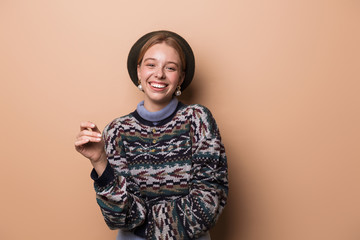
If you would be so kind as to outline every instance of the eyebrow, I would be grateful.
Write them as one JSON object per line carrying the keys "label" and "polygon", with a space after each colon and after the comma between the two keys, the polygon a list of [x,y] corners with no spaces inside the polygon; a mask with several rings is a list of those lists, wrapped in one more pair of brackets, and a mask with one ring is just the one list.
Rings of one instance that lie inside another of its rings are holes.
{"label": "eyebrow", "polygon": [[[169,61],[165,63],[167,64],[171,63],[169,64],[175,64],[173,65],[179,66],[179,64],[177,62]],[[147,58],[142,61],[144,62],[151,60],[156,61],[158,60],[154,58],[153,58]]]}

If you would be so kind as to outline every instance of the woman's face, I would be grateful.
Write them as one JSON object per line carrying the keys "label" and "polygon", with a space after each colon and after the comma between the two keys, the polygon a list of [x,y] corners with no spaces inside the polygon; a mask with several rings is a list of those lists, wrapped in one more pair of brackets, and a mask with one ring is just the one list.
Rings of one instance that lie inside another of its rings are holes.
{"label": "woman's face", "polygon": [[152,46],[145,53],[141,65],[138,65],[138,77],[141,81],[142,88],[145,94],[144,105],[147,110],[152,111],[157,111],[163,108],[170,102],[175,91],[178,85],[181,85],[184,79],[184,74],[182,71],[180,57],[176,50],[165,43],[160,43]]}

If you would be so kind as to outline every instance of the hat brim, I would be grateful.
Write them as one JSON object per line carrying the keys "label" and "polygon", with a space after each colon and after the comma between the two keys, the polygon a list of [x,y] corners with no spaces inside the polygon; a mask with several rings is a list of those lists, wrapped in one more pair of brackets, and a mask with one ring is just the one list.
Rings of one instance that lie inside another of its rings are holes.
{"label": "hat brim", "polygon": [[130,50],[128,57],[127,64],[127,68],[131,79],[136,86],[138,85],[137,66],[138,57],[143,46],[148,40],[156,34],[161,33],[165,33],[177,40],[183,51],[185,55],[186,62],[185,77],[183,82],[181,85],[181,89],[183,90],[187,88],[191,82],[193,78],[195,70],[195,60],[193,52],[190,46],[184,38],[177,34],[170,31],[163,30],[159,31],[156,31],[148,33],[143,36],[137,40]]}

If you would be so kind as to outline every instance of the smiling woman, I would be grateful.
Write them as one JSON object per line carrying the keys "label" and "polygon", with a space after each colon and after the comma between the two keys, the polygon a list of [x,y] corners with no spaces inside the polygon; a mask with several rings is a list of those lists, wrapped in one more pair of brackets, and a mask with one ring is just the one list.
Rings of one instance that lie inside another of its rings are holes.
{"label": "smiling woman", "polygon": [[171,100],[176,89],[180,87],[184,79],[184,73],[181,67],[181,63],[179,55],[175,49],[165,43],[158,43],[149,48],[146,52],[142,60],[138,66],[138,77],[141,88],[145,94],[144,107],[152,112],[158,111],[165,107]]}
{"label": "smiling woman", "polygon": [[144,94],[144,101],[140,102],[134,112],[114,120],[107,125],[102,134],[94,123],[88,122],[81,123],[80,130],[75,143],[76,150],[89,159],[94,168],[91,174],[97,196],[97,200],[107,225],[112,229],[119,229],[118,240],[131,239],[210,239],[209,230],[216,222],[227,202],[228,186],[227,160],[217,124],[208,109],[198,104],[186,105],[178,101],[177,96],[191,83],[194,73],[195,63],[193,53],[187,42],[177,34],[167,31],[159,31],[146,34],[136,42],[130,51],[128,59],[128,69],[131,79]]}

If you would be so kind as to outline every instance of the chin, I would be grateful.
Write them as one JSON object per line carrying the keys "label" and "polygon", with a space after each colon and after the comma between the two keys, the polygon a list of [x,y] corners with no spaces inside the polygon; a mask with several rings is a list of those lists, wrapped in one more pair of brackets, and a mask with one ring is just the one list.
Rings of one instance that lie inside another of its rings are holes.
{"label": "chin", "polygon": [[152,101],[157,102],[161,102],[161,103],[169,101],[172,99],[172,94],[171,96],[167,95],[165,96],[162,94],[154,94],[151,96],[149,96],[149,99]]}

